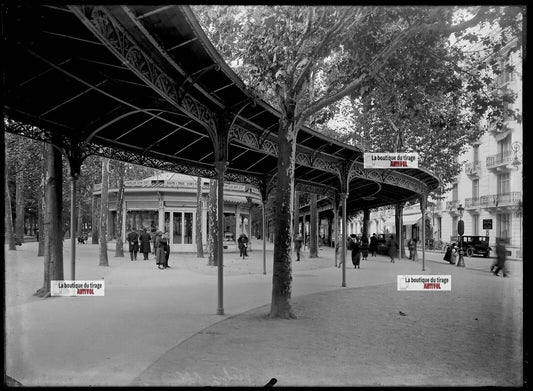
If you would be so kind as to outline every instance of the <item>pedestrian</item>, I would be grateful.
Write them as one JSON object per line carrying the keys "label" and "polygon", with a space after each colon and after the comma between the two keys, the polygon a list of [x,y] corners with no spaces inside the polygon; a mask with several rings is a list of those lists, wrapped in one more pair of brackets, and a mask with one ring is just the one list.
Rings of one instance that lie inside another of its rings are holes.
{"label": "pedestrian", "polygon": [[364,260],[366,261],[368,256],[369,250],[369,240],[367,236],[365,235],[363,235],[361,239],[361,252],[362,260]]}
{"label": "pedestrian", "polygon": [[157,235],[156,234],[158,231],[157,227],[156,227],[152,229],[150,233],[151,237],[152,247],[152,253],[155,257],[156,253],[156,239]]}
{"label": "pedestrian", "polygon": [[156,234],[156,241],[157,245],[156,252],[156,265],[157,265],[159,269],[165,269],[166,261],[167,263],[166,256],[166,237],[161,231],[157,231]]}
{"label": "pedestrian", "polygon": [[369,250],[372,256],[376,256],[376,254],[378,246],[378,239],[375,233],[374,232],[370,239]]}
{"label": "pedestrian", "polygon": [[294,241],[295,242],[294,246],[297,257],[296,261],[300,261],[300,253],[302,245],[303,239],[302,235],[301,235],[298,233],[295,238]]}
{"label": "pedestrian", "polygon": [[[497,260],[493,273],[494,275],[498,276],[499,271],[502,270],[503,272],[503,277],[507,277],[508,272],[505,267],[505,264],[507,255],[507,251],[503,239],[499,238],[498,240],[497,238],[496,253]],[[491,269],[492,271],[492,266]]]}
{"label": "pedestrian", "polygon": [[169,234],[165,232],[162,236],[164,244],[165,258],[164,268],[170,268],[170,267],[168,263],[170,254],[170,238]]}
{"label": "pedestrian", "polygon": [[360,270],[360,263],[362,252],[362,244],[359,238],[358,237],[353,234],[351,235],[354,235],[352,238],[352,241],[353,239],[351,256],[353,265],[355,269],[359,268]]}
{"label": "pedestrian", "polygon": [[159,230],[156,230],[156,231],[153,238],[153,246],[154,256],[157,261],[157,250],[159,246],[159,240],[160,240],[163,233]]}
{"label": "pedestrian", "polygon": [[395,238],[394,233],[390,238],[388,242],[388,254],[391,260],[390,261],[391,263],[395,263],[395,261],[394,259],[397,255],[397,251],[399,247],[398,243]]}
{"label": "pedestrian", "polygon": [[241,256],[244,260],[247,255],[248,237],[243,233],[242,232],[237,241],[240,254],[240,258]]}
{"label": "pedestrian", "polygon": [[412,259],[414,262],[417,258],[416,239],[412,238],[410,238],[408,242],[409,255],[409,259]]}
{"label": "pedestrian", "polygon": [[139,244],[138,240],[139,238],[139,234],[133,228],[127,235],[127,240],[129,244],[130,260],[132,261],[137,259],[137,253],[139,250]]}
{"label": "pedestrian", "polygon": [[143,253],[144,259],[144,260],[148,260],[148,255],[151,251],[150,247],[150,243],[151,237],[146,228],[143,228],[142,232],[140,236],[140,252]]}
{"label": "pedestrian", "polygon": [[444,254],[443,260],[447,261],[448,263],[453,264],[452,253],[453,249],[453,245],[451,244],[447,244],[446,247],[445,256]]}
{"label": "pedestrian", "polygon": [[[352,235],[348,236],[346,243],[346,249],[348,250],[352,250],[353,246],[353,241],[352,237],[353,233]],[[338,268],[340,268],[344,262],[343,261],[342,256],[341,259],[339,263]],[[339,242],[339,251],[343,249],[342,248]]]}

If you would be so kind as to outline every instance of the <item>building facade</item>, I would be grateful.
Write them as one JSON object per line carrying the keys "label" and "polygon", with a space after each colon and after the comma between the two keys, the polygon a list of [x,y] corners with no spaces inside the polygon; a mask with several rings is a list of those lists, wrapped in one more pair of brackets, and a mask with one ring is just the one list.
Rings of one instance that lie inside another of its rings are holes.
{"label": "building facade", "polygon": [[[438,213],[438,224],[441,228],[442,240],[451,241],[457,234],[457,224],[460,218],[459,205],[464,208],[462,219],[464,223],[465,235],[482,235],[490,237],[490,245],[494,248],[498,237],[505,241],[508,255],[514,258],[522,258],[523,249],[522,210],[523,180],[522,170],[523,164],[523,127],[521,121],[511,118],[504,118],[504,124],[500,127],[486,122],[479,125],[486,128],[486,133],[459,158],[464,162],[463,169],[452,189],[446,196],[443,204],[434,213]],[[517,93],[517,98],[510,108],[522,114],[522,56],[520,51],[511,51],[516,42],[508,45],[499,52],[497,58],[504,71],[498,76],[494,94],[507,89]],[[513,69],[505,67],[512,64]]]}
{"label": "building facade", "polygon": [[[171,252],[196,252],[197,177],[172,173],[165,173],[142,180],[125,181],[122,232],[122,240],[125,241],[126,235],[130,230],[139,230],[146,228],[150,231],[160,230],[167,233],[170,239]],[[260,194],[258,190],[250,186],[227,182],[224,186],[224,220],[225,234],[224,251],[237,251],[236,240],[241,233],[245,233],[251,240],[250,229],[252,223],[250,209],[256,205],[262,205]],[[209,180],[201,178],[201,230],[202,240],[205,248],[207,241]],[[109,188],[109,215],[108,224],[110,237],[116,238],[117,193],[118,188]],[[94,189],[93,196],[101,197],[101,185],[97,184]]]}

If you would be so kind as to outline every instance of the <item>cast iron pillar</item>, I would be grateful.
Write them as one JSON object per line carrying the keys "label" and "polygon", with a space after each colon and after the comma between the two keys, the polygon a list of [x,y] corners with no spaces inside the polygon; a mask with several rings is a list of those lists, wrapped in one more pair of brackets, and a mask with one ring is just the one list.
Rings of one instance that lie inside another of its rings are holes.
{"label": "cast iron pillar", "polygon": [[218,277],[218,300],[217,315],[224,315],[223,298],[223,251],[224,229],[224,222],[223,220],[224,216],[223,212],[224,206],[224,174],[228,163],[224,161],[215,161],[215,167],[217,174],[217,184],[218,188],[217,195],[218,240],[217,245]]}
{"label": "cast iron pillar", "polygon": [[342,282],[341,286],[346,288],[346,251],[347,237],[346,233],[347,217],[347,210],[346,212],[348,192],[340,193],[340,199],[342,206],[342,245],[341,249],[342,249],[341,255],[342,271]]}

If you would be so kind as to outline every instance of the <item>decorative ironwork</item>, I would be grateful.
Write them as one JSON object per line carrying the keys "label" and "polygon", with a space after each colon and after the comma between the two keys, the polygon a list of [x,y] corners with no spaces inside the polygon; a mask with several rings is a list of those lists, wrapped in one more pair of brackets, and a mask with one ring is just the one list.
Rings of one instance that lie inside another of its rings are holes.
{"label": "decorative ironwork", "polygon": [[305,192],[318,194],[330,197],[335,197],[333,196],[337,193],[335,191],[331,189],[331,187],[322,186],[314,185],[308,183],[296,182],[295,185],[295,190]]}
{"label": "decorative ironwork", "polygon": [[[106,45],[111,48],[120,60],[150,86],[172,104],[192,117],[200,121],[213,132],[216,133],[216,125],[215,114],[204,105],[186,93],[179,97],[174,83],[135,43],[118,22],[117,23],[104,6],[82,6],[82,15],[77,14],[81,17],[86,18],[85,23],[90,26],[97,37]],[[79,9],[73,5],[72,9]]]}
{"label": "decorative ironwork", "polygon": [[[239,125],[235,124],[230,128],[229,141],[235,140],[251,149],[277,157],[278,155],[278,146],[271,140],[265,140],[261,143],[258,139],[257,135],[251,132]],[[334,161],[327,160],[320,157],[313,158],[313,153],[308,153],[301,151],[297,151],[295,158],[296,163],[304,166],[318,169],[332,173],[338,174],[339,163]]]}
{"label": "decorative ironwork", "polygon": [[348,177],[348,182],[356,178],[361,178],[371,180],[376,182],[389,184],[411,190],[419,194],[427,193],[427,186],[422,182],[395,171],[390,170],[370,169],[364,169],[361,163],[354,162],[350,170]]}

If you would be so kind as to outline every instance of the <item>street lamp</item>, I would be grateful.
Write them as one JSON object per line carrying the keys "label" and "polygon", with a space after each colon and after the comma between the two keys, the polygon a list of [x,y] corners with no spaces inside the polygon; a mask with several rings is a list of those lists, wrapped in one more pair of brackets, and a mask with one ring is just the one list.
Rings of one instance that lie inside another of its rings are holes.
{"label": "street lamp", "polygon": [[460,203],[457,209],[459,214],[459,218],[457,230],[459,237],[459,241],[460,245],[459,250],[459,256],[457,264],[458,267],[465,267],[463,245],[464,223],[462,219],[464,210],[464,207]]}

